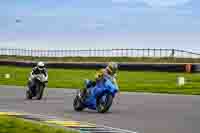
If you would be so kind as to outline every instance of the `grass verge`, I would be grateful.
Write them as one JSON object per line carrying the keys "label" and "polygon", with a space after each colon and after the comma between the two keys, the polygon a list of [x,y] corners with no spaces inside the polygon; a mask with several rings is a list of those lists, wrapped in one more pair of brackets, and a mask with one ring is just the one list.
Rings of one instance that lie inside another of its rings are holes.
{"label": "grass verge", "polygon": [[45,125],[37,123],[34,123],[17,118],[8,116],[0,116],[0,133],[76,133],[78,132],[70,131],[66,131],[68,130],[52,127]]}
{"label": "grass verge", "polygon": [[[200,75],[196,73],[195,74],[183,73],[178,73],[156,72],[144,72],[124,71],[120,71],[118,74],[118,80],[119,86],[121,91],[140,92],[166,93],[175,94],[189,94],[200,95]],[[90,79],[94,79],[94,75],[96,71],[96,70],[73,69],[50,69],[48,70],[49,74],[49,80],[48,87],[55,88],[82,88],[83,86],[83,80],[87,78]],[[26,86],[28,76],[31,70],[31,68],[25,68],[6,66],[0,66],[0,84],[3,85],[9,85]],[[186,84],[183,86],[178,86],[177,83],[177,77],[180,77],[178,76],[183,76],[186,80]],[[6,73],[10,74],[10,78],[5,78],[5,74],[8,74]]]}

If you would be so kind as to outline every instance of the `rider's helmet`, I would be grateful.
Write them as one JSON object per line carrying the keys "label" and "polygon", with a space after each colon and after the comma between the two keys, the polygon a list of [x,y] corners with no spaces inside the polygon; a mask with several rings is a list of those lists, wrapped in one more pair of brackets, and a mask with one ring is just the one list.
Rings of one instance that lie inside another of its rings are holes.
{"label": "rider's helmet", "polygon": [[37,63],[37,68],[41,71],[45,69],[45,65],[43,61],[42,63],[41,61]]}
{"label": "rider's helmet", "polygon": [[114,62],[110,62],[106,68],[106,70],[107,70],[109,74],[114,75],[115,75],[118,69],[118,64]]}

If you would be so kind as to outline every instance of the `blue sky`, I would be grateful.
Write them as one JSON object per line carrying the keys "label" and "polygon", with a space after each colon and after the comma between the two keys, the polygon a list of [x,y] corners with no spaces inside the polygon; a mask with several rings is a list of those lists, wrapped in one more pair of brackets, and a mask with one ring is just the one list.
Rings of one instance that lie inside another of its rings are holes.
{"label": "blue sky", "polygon": [[[41,0],[43,1],[35,0],[8,0],[0,2],[0,47],[19,47],[58,48],[121,48],[125,47],[132,48],[174,48],[187,49],[195,51],[200,51],[199,45],[200,41],[199,37],[200,33],[200,1],[196,0]],[[20,19],[21,23],[16,23],[16,19]]]}

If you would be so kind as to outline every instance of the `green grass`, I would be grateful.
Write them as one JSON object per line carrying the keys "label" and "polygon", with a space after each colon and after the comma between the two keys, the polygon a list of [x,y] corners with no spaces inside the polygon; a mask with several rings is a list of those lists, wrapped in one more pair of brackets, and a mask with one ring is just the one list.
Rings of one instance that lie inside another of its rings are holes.
{"label": "green grass", "polygon": [[[118,81],[120,88],[121,91],[142,92],[164,93],[179,94],[191,94],[200,95],[200,74],[178,73],[156,72],[144,72],[124,71],[119,71],[118,76]],[[94,75],[96,71],[96,70],[71,69],[49,69],[49,80],[48,87],[52,88],[56,87],[57,88],[82,88],[83,86],[83,80],[87,78],[90,79],[94,79]],[[5,85],[13,85],[24,86],[26,85],[29,73],[31,70],[31,68],[26,68],[1,66],[0,69],[0,84]],[[179,76],[184,76],[186,80],[186,84],[185,85],[180,87],[176,83],[177,77]],[[4,78],[4,74],[5,74],[7,73],[11,74],[11,78],[9,79]]]}
{"label": "green grass", "polygon": [[119,62],[133,62],[131,63],[137,62],[154,63],[154,62],[159,63],[199,63],[200,61],[200,59],[184,58],[180,58],[164,57],[160,58],[152,57],[132,57],[40,57],[22,56],[2,56],[1,54],[0,59],[1,60],[5,60],[30,61],[43,61],[60,62],[112,62],[110,61]]}
{"label": "green grass", "polygon": [[70,131],[64,130],[66,129],[55,128],[45,125],[37,123],[34,123],[17,118],[8,116],[0,116],[0,133],[75,133],[77,132]]}

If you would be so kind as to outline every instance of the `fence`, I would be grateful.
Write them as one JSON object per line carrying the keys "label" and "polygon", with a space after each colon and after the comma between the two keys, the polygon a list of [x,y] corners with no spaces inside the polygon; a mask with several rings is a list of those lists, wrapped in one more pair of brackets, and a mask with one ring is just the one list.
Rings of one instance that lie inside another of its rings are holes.
{"label": "fence", "polygon": [[159,57],[157,58],[166,57],[186,58],[200,58],[200,54],[195,53],[182,50],[172,49],[98,49],[78,50],[63,50],[65,49],[59,50],[51,50],[31,49],[16,49],[4,48],[0,48],[0,55],[7,55],[28,56],[47,57],[79,57],[77,56],[84,57]]}

